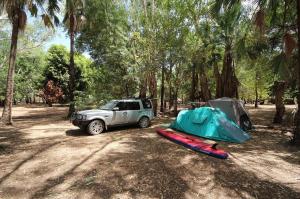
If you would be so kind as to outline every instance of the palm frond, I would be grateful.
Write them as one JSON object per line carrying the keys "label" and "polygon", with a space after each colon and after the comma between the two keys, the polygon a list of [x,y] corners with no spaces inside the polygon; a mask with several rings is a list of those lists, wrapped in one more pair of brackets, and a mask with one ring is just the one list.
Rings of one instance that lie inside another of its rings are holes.
{"label": "palm frond", "polygon": [[54,26],[49,15],[45,14],[42,14],[41,16],[45,26],[48,27],[54,28]]}

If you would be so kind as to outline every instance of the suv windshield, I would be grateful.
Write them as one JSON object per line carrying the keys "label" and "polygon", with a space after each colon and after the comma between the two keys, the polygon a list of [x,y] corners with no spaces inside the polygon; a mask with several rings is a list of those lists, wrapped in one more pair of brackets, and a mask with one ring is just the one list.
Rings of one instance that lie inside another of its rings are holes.
{"label": "suv windshield", "polygon": [[111,101],[110,101],[106,104],[100,107],[101,110],[112,110],[115,106],[117,103],[118,102],[113,100]]}

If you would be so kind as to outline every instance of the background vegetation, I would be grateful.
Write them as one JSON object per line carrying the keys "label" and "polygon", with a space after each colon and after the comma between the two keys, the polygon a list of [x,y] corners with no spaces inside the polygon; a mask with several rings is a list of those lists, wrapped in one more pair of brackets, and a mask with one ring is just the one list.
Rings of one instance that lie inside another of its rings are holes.
{"label": "background vegetation", "polygon": [[[13,98],[14,102],[34,102],[36,96],[42,97],[49,104],[55,102],[70,103],[70,114],[74,107],[80,109],[89,106],[97,106],[110,99],[136,96],[153,98],[155,110],[163,112],[173,109],[177,113],[177,102],[204,101],[221,97],[231,97],[241,99],[247,102],[264,103],[266,100],[276,102],[278,117],[274,122],[281,122],[284,111],[283,101],[292,103],[297,94],[297,52],[296,48],[297,28],[297,1],[282,0],[234,1],[163,0],[159,1],[151,0],[88,0],[84,3],[80,0],[68,0],[63,2],[65,15],[62,25],[70,37],[70,52],[63,46],[55,45],[44,51],[41,44],[52,37],[39,22],[29,26],[20,34],[15,73],[15,90]],[[4,104],[8,64],[7,59],[10,46],[11,25],[15,22],[8,16],[9,20],[1,20],[0,39],[0,99]],[[59,23],[54,11],[59,11],[58,1],[49,1],[49,17],[42,16],[43,21],[50,23],[53,17],[54,25]],[[46,99],[45,90],[49,81],[62,93],[58,95],[48,93],[48,98],[55,96],[51,103]],[[37,17],[37,12],[26,4],[30,13]],[[90,57],[84,57],[82,53],[88,53]]]}

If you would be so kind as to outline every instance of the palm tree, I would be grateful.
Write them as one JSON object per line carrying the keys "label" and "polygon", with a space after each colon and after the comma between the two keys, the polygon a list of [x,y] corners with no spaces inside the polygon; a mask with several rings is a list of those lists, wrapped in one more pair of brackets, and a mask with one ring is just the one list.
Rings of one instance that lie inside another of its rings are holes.
{"label": "palm tree", "polygon": [[218,31],[221,37],[221,42],[224,46],[223,67],[221,73],[217,70],[214,71],[216,77],[221,78],[216,80],[222,83],[222,88],[218,91],[222,93],[216,93],[216,96],[225,97],[232,97],[238,98],[238,86],[239,82],[235,74],[235,62],[234,51],[236,48],[238,42],[241,38],[242,31],[237,29],[242,18],[241,17],[242,12],[241,7],[241,3],[238,1],[231,3],[228,1],[217,1],[211,8],[213,12],[211,13],[215,16],[216,24],[217,22]]}
{"label": "palm tree", "polygon": [[68,117],[70,117],[75,111],[74,93],[75,91],[75,65],[74,61],[75,43],[75,36],[76,32],[80,29],[81,26],[84,21],[83,11],[84,5],[84,0],[66,0],[65,13],[65,15],[63,21],[68,30],[69,35],[70,39],[70,52],[69,75],[69,95],[70,101]]}
{"label": "palm tree", "polygon": [[60,22],[55,14],[59,9],[58,4],[58,0],[48,0],[48,7],[44,8],[46,0],[0,0],[0,14],[6,14],[12,25],[11,48],[10,46],[9,61],[8,59],[9,65],[7,79],[6,89],[5,102],[1,120],[1,122],[7,125],[12,125],[12,112],[13,92],[14,82],[15,64],[17,53],[17,48],[19,32],[24,30],[26,26],[27,20],[27,16],[26,11],[28,10],[31,14],[33,16],[37,17],[39,9],[42,13],[41,16],[46,26],[54,27],[52,22],[50,18],[53,18],[56,25]]}

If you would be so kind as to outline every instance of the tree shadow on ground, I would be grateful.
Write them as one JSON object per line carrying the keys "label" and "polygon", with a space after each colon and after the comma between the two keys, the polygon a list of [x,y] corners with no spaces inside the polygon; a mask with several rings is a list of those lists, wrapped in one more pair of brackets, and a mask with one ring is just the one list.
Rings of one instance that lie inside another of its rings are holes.
{"label": "tree shadow on ground", "polygon": [[36,125],[43,125],[54,124],[58,122],[65,121],[63,120],[67,121],[65,114],[65,110],[55,110],[42,112],[38,112],[38,113],[34,110],[32,110],[28,112],[26,116],[19,116],[13,117],[13,122],[14,126],[20,130]]}
{"label": "tree shadow on ground", "polygon": [[[144,137],[137,134],[133,139],[127,139],[119,144],[130,146],[131,150],[122,152],[112,152],[107,154],[103,157],[96,160],[93,167],[83,173],[83,177],[77,180],[69,189],[77,192],[84,191],[93,192],[93,198],[110,198],[118,194],[130,194],[131,197],[138,198],[144,196],[160,198],[183,198],[185,193],[189,188],[186,182],[181,177],[182,173],[170,167],[169,166],[164,159],[166,151],[171,152],[172,148],[173,144],[168,142],[163,144],[159,141]],[[74,170],[74,168],[55,179],[63,179],[61,180],[53,180],[46,186],[36,193],[32,198],[45,196],[51,193],[51,189],[64,182],[65,179],[71,175]],[[90,158],[96,153],[93,153],[86,158]],[[120,140],[120,139],[111,141],[112,143]],[[83,163],[82,161],[78,166]]]}
{"label": "tree shadow on ground", "polygon": [[7,128],[1,127],[0,128],[0,155],[8,155],[14,153],[15,149],[16,151],[16,146],[20,146],[21,145],[29,142],[28,140],[24,138],[24,136],[21,132],[16,130],[12,127]]}
{"label": "tree shadow on ground", "polygon": [[[234,154],[244,154],[253,159],[254,163],[256,159],[262,158],[266,154],[272,154],[273,158],[277,157],[288,163],[293,164],[300,166],[300,146],[291,146],[289,143],[289,138],[283,134],[274,132],[272,130],[269,132],[265,131],[263,132],[259,132],[255,131],[251,133],[251,139],[242,144],[226,143],[220,143],[220,147],[221,147],[226,151],[230,153],[230,155],[234,157],[233,153]],[[276,159],[270,159],[264,159],[265,163],[269,161],[270,167]],[[281,165],[272,165],[275,167],[281,167]],[[262,163],[256,162],[258,165]]]}
{"label": "tree shadow on ground", "polygon": [[28,162],[32,160],[34,157],[55,146],[56,145],[61,143],[65,141],[57,141],[49,144],[44,144],[43,147],[42,147],[35,152],[33,153],[16,164],[13,169],[2,177],[1,177],[0,181],[0,185],[7,179],[16,171],[23,165]]}
{"label": "tree shadow on ground", "polygon": [[127,133],[134,130],[139,130],[140,128],[136,125],[128,125],[124,126],[110,127],[102,133],[98,135],[90,135],[87,131],[80,129],[71,129],[66,131],[65,134],[68,136],[73,136],[77,137],[84,136],[99,136],[107,134],[114,133],[122,131],[127,132]]}
{"label": "tree shadow on ground", "polygon": [[[204,197],[207,192],[203,193],[192,185],[196,184],[212,192],[218,192],[222,188],[222,193],[226,193],[228,198],[243,198],[247,195],[254,198],[299,198],[300,193],[284,184],[273,181],[272,178],[263,179],[258,176],[259,171],[249,171],[230,159],[222,160],[188,150],[182,146],[178,145],[156,135],[152,129],[144,129],[120,127],[114,131],[99,135],[94,138],[85,137],[79,129],[66,131],[66,135],[77,137],[68,139],[64,135],[52,138],[34,139],[29,140],[24,138],[22,133],[14,130],[10,131],[0,128],[0,134],[13,149],[31,150],[31,143],[34,142],[34,152],[16,164],[0,181],[0,185],[24,164],[40,154],[62,142],[69,148],[74,147],[75,154],[82,149],[88,150],[88,154],[81,158],[72,160],[74,164],[71,168],[64,170],[62,174],[56,177],[50,178],[44,182],[41,182],[37,190],[25,190],[32,193],[32,198],[50,197],[54,194],[61,194],[54,189],[60,185],[64,185],[64,192],[74,192],[74,197],[87,192],[93,194],[93,198],[111,198],[119,194],[121,199],[126,194],[134,198],[150,197],[155,198],[185,198],[187,192],[193,192],[193,198]],[[250,154],[257,156],[265,151],[271,152],[286,161],[294,164],[298,162],[298,152],[286,148],[283,143],[287,139],[285,135],[272,129],[259,129],[252,133],[253,139],[243,144],[220,143],[222,147],[233,153]],[[41,168],[48,165],[37,165],[36,172],[29,176],[35,177],[45,171]],[[34,126],[38,123],[48,124],[46,115],[45,119],[37,117]],[[183,158],[193,156],[187,164],[182,164]],[[91,166],[86,169],[79,169],[84,165],[91,161]],[[50,119],[50,124],[57,120],[56,116],[52,115]],[[289,156],[296,156],[293,160],[285,160]],[[9,192],[13,193],[21,187],[16,187]],[[88,144],[95,144],[90,148],[84,148]],[[110,144],[114,145],[114,149],[107,149]],[[123,145],[127,146],[130,150],[124,150]],[[204,182],[203,177],[210,178]],[[213,183],[213,187],[209,187],[209,183]],[[105,138],[97,140],[98,136]],[[26,127],[32,123],[25,123]],[[75,178],[80,173],[81,177]],[[103,152],[102,157],[98,153]],[[76,178],[74,182],[69,180]]]}
{"label": "tree shadow on ground", "polygon": [[65,134],[68,136],[80,137],[83,136],[93,136],[84,131],[80,129],[71,129],[66,131],[65,130]]}
{"label": "tree shadow on ground", "polygon": [[97,153],[102,150],[108,145],[112,142],[109,142],[102,145],[102,146],[92,152],[82,160],[71,168],[66,171],[61,175],[57,177],[49,179],[46,181],[46,185],[45,185],[33,194],[31,198],[42,198],[46,196],[47,195],[49,195],[48,192],[50,189],[60,184],[64,183],[64,181],[68,178],[72,176],[74,171],[83,164],[85,163]]}
{"label": "tree shadow on ground", "polygon": [[211,161],[209,166],[212,166],[214,169],[214,179],[217,185],[227,189],[232,190],[241,198],[246,198],[245,194],[255,198],[300,198],[300,193],[283,184],[259,178],[255,173],[246,170],[230,161],[225,161],[220,164],[215,162],[216,161]]}
{"label": "tree shadow on ground", "polygon": [[[82,173],[83,177],[77,180],[69,187],[69,191],[93,193],[93,198],[112,198],[119,194],[121,198],[124,194],[134,198],[146,197],[163,198],[184,198],[186,192],[194,192],[196,196],[205,196],[197,190],[192,190],[191,184],[199,184],[203,187],[208,186],[208,182],[201,182],[202,175],[210,175],[210,181],[214,183],[214,187],[209,189],[217,190],[221,188],[228,190],[227,197],[244,198],[248,196],[256,198],[299,198],[300,193],[283,184],[259,178],[256,174],[237,165],[231,160],[221,160],[202,154],[191,151],[181,146],[161,138],[151,136],[145,134],[135,136],[121,143],[131,147],[131,151],[117,152],[112,152],[101,158],[97,158],[94,162],[92,167]],[[35,197],[42,197],[51,194],[51,189],[62,183],[73,174],[73,171],[98,152],[93,153],[70,170],[66,172],[61,176],[48,181],[46,186],[33,195]],[[181,163],[182,158],[193,155],[193,159],[188,166]],[[187,174],[194,177],[190,181],[186,179]],[[147,133],[151,133],[149,129]],[[99,150],[103,150],[102,146]]]}

